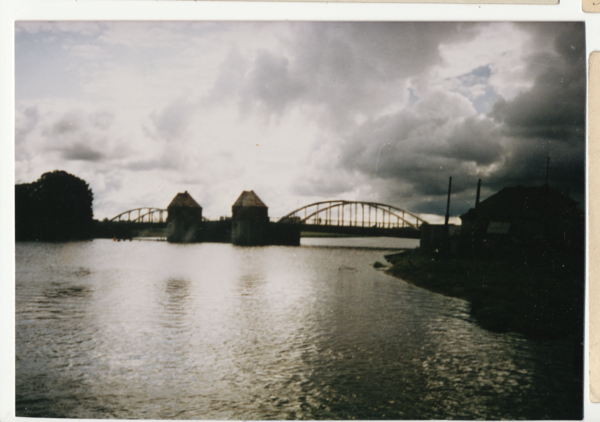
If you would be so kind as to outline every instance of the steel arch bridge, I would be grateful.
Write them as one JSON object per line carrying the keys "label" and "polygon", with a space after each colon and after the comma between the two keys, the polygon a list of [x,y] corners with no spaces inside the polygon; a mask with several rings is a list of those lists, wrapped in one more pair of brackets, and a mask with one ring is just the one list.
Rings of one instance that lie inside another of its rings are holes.
{"label": "steel arch bridge", "polygon": [[[152,207],[142,207],[124,211],[108,221],[122,221],[138,223],[163,223],[167,221],[168,215],[168,210]],[[202,221],[208,221],[208,219],[202,216]],[[133,218],[130,214],[134,213]]]}
{"label": "steel arch bridge", "polygon": [[[154,207],[142,207],[125,211],[110,219],[110,221],[125,221],[139,223],[151,223],[155,222],[160,223],[166,222],[165,214],[168,215],[168,210]],[[132,213],[134,214],[132,219]]]}
{"label": "steel arch bridge", "polygon": [[318,202],[304,206],[293,211],[280,219],[278,223],[291,223],[311,225],[356,227],[390,229],[401,228],[418,230],[425,221],[416,215],[400,208],[390,205],[372,202],[336,200]]}

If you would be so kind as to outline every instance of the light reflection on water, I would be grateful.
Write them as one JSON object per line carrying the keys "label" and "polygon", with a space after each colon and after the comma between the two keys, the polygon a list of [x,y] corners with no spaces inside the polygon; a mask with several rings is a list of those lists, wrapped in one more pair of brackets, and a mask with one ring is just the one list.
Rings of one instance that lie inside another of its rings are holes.
{"label": "light reflection on water", "polygon": [[[303,247],[238,247],[228,244],[173,245],[163,242],[116,242],[101,240],[69,244],[17,243],[16,303],[17,415],[79,418],[218,419],[430,419],[569,418],[573,411],[570,380],[571,344],[558,342],[540,343],[512,334],[495,334],[481,329],[470,320],[468,303],[416,288],[372,268],[373,261],[383,261],[384,250],[334,247],[380,245],[369,239],[302,239]],[[382,244],[386,248],[414,246],[414,242],[405,244]]]}

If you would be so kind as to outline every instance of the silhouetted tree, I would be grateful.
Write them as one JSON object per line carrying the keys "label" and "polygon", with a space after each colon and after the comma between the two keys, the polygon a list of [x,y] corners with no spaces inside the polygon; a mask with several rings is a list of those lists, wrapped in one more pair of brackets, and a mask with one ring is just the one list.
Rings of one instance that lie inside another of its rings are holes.
{"label": "silhouetted tree", "polygon": [[15,185],[15,231],[17,240],[40,240],[59,241],[89,239],[91,235],[93,216],[92,204],[93,200],[93,193],[85,181],[64,171],[56,170],[52,172],[44,173],[35,183]]}

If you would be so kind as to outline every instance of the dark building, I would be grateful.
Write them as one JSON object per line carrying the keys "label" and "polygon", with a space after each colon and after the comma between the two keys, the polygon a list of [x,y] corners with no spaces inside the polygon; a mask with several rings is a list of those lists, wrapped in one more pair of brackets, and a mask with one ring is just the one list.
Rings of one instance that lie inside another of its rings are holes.
{"label": "dark building", "polygon": [[256,194],[252,191],[243,191],[232,207],[232,243],[239,245],[264,245],[268,243],[269,220],[268,213],[268,208]]}
{"label": "dark building", "polygon": [[521,186],[505,188],[483,201],[475,208],[460,216],[462,223],[462,235],[471,239],[475,244],[479,241],[500,247],[512,247],[516,245],[522,245],[526,247],[533,247],[541,245],[550,245],[563,248],[575,245],[583,245],[584,233],[584,214],[577,203],[554,189],[546,185],[541,187],[527,187]]}
{"label": "dark building", "polygon": [[167,241],[174,243],[188,243],[201,241],[202,212],[202,208],[191,196],[186,190],[184,193],[178,193],[171,202],[167,208],[168,212],[167,225]]}

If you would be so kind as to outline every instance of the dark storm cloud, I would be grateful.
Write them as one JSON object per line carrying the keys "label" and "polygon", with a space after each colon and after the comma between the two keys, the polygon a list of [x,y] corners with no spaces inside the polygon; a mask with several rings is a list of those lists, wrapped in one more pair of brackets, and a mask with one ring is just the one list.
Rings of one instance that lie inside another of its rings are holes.
{"label": "dark storm cloud", "polygon": [[[580,23],[560,24],[555,28],[553,45],[554,51],[551,56],[534,55],[530,58],[529,65],[532,71],[537,73],[533,87],[510,101],[500,100],[494,106],[491,117],[501,124],[501,129],[504,134],[512,139],[511,155],[507,157],[506,163],[490,180],[499,187],[503,180],[510,180],[514,184],[542,184],[546,179],[546,156],[551,156],[551,166],[549,174],[549,183],[563,191],[569,188],[582,198],[585,186],[585,97],[586,89],[585,66],[585,38],[584,25]],[[540,60],[547,64],[540,69]],[[540,29],[536,24],[532,29]]]}
{"label": "dark storm cloud", "polygon": [[[374,180],[385,181],[386,188],[378,196],[388,199],[394,203],[403,198],[414,212],[443,213],[448,185],[448,177],[453,175],[453,214],[457,215],[472,207],[477,179],[483,178],[485,194],[490,194],[506,186],[544,184],[546,175],[546,156],[551,156],[549,184],[563,192],[569,187],[574,195],[582,197],[584,190],[585,145],[584,134],[585,112],[585,49],[583,24],[549,24],[525,26],[530,31],[541,31],[552,39],[552,48],[531,53],[525,65],[533,80],[532,87],[509,100],[499,97],[488,117],[475,117],[471,102],[464,97],[454,96],[447,91],[431,92],[416,102],[412,108],[363,123],[344,139],[340,149],[342,154],[338,167],[350,174],[356,172]],[[465,86],[485,83],[491,74],[490,68],[484,65],[459,78]],[[541,45],[541,36],[534,34],[535,45]]]}
{"label": "dark storm cloud", "polygon": [[[544,137],[569,142],[581,143],[584,135],[582,129],[585,122],[585,92],[586,88],[585,69],[585,35],[583,23],[558,25],[558,33],[554,39],[554,53],[533,54],[529,60],[528,65],[532,72],[537,73],[532,89],[519,95],[511,101],[500,100],[495,104],[491,115],[496,121],[504,123],[504,129],[507,134],[524,138]],[[532,28],[538,29],[539,25]]]}
{"label": "dark storm cloud", "polygon": [[457,127],[452,125],[457,112],[464,113],[469,111],[467,100],[459,98],[458,94],[443,92],[433,92],[430,96],[416,103],[413,110],[405,110],[363,124],[343,144],[340,166],[347,170],[359,171],[371,177],[399,181],[415,190],[410,195],[418,194],[435,195],[446,191],[442,183],[438,183],[449,172],[465,172],[469,166],[476,164],[487,165],[499,154],[500,148],[497,137],[489,138],[492,122],[469,119]]}
{"label": "dark storm cloud", "polygon": [[[431,193],[426,195],[422,193],[415,194],[415,190],[411,191],[413,195],[409,194],[395,181],[390,181],[380,198],[383,203],[395,204],[400,207],[418,213],[429,214],[444,215],[446,211],[447,197],[449,181],[448,176],[440,173],[435,177],[431,177],[428,186],[435,186],[435,193]],[[453,176],[450,214],[454,216],[459,215],[474,206],[477,185],[477,181],[470,178]],[[481,192],[484,198],[489,191],[484,187]]]}
{"label": "dark storm cloud", "polygon": [[475,118],[469,118],[462,124],[452,131],[448,137],[445,147],[439,151],[442,156],[456,159],[463,162],[472,162],[479,166],[483,166],[493,164],[502,158],[504,151],[499,132],[494,124],[489,119],[482,120]]}
{"label": "dark storm cloud", "polygon": [[526,185],[541,185],[545,183],[547,172],[547,157],[550,157],[550,167],[548,171],[548,181],[551,186],[563,192],[568,189],[581,200],[585,190],[585,142],[580,145],[562,142],[550,143],[545,139],[516,139],[510,147],[510,154],[505,155],[503,164],[486,178],[486,184],[494,190],[498,190],[505,186]]}

